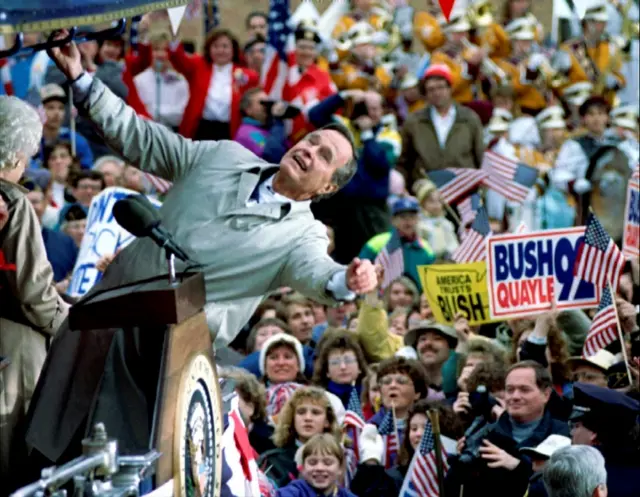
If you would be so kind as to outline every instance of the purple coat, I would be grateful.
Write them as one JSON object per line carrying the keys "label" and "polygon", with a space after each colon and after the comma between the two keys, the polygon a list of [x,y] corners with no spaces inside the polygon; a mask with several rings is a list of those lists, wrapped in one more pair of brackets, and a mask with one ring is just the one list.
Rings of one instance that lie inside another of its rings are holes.
{"label": "purple coat", "polygon": [[[320,497],[324,495],[310,485],[304,480],[298,479],[278,490],[276,494],[277,497]],[[331,494],[331,497],[356,497],[354,494],[347,490],[339,487],[336,492]]]}

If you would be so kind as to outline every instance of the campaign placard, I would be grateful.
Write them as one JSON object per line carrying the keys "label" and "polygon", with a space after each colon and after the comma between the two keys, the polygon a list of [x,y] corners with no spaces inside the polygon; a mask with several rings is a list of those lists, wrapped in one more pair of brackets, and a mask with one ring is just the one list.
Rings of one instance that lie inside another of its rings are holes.
{"label": "campaign placard", "polygon": [[595,286],[574,276],[574,268],[578,250],[584,238],[584,227],[540,231],[529,233],[496,235],[489,238],[487,244],[487,256],[488,286],[491,318],[498,319],[520,317],[549,311],[554,295],[558,310],[597,307],[599,298]]}
{"label": "campaign placard", "polygon": [[437,322],[452,325],[455,314],[460,311],[468,320],[471,327],[492,321],[489,310],[489,299],[487,289],[487,269],[486,262],[478,262],[459,264],[438,264],[423,266],[418,266],[418,272],[428,301]]}
{"label": "campaign placard", "polygon": [[[111,187],[104,190],[98,195],[94,197],[90,206],[87,218],[87,224],[85,233],[67,292],[71,296],[77,298],[84,296],[102,277],[102,273],[96,269],[96,264],[101,257],[114,254],[119,249],[125,247],[136,238],[121,227],[115,219],[112,212],[113,206],[117,201],[138,192],[120,187]],[[154,199],[149,200],[158,207],[162,204]]]}
{"label": "campaign placard", "polygon": [[629,182],[627,196],[625,211],[625,220],[622,244],[622,250],[626,258],[630,260],[638,260],[640,257],[640,176],[637,169]]}

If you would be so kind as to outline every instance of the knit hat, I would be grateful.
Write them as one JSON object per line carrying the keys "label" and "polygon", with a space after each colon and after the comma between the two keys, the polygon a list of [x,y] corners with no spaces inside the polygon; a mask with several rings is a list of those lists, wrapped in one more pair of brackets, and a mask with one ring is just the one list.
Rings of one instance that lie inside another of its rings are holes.
{"label": "knit hat", "polygon": [[428,180],[421,181],[421,183],[416,196],[420,205],[427,196],[437,189],[436,185],[432,181]]}
{"label": "knit hat", "polygon": [[278,333],[266,340],[260,352],[259,362],[260,372],[264,377],[265,369],[266,357],[270,349],[280,345],[285,345],[291,347],[295,352],[298,358],[300,372],[303,373],[305,369],[305,361],[301,344],[294,336],[283,333]]}
{"label": "knit hat", "polygon": [[443,64],[433,64],[435,65],[430,65],[423,75],[423,81],[433,77],[438,77],[446,80],[451,87],[453,78],[451,71],[447,65]]}

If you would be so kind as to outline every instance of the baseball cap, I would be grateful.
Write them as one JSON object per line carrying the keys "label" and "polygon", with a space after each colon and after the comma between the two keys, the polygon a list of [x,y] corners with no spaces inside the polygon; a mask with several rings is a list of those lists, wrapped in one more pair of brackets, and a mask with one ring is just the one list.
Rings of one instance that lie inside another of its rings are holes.
{"label": "baseball cap", "polygon": [[47,84],[40,89],[40,95],[41,103],[45,104],[50,101],[57,100],[66,103],[67,99],[66,93],[62,87],[56,84]]}
{"label": "baseball cap", "polygon": [[572,442],[570,438],[562,435],[552,434],[535,447],[524,447],[519,450],[522,452],[526,452],[541,456],[546,459],[550,458],[553,453],[558,450],[571,445]]}
{"label": "baseball cap", "polygon": [[415,198],[411,197],[399,197],[392,205],[392,215],[396,216],[395,215],[406,212],[413,212],[417,213],[420,210],[418,202]]}
{"label": "baseball cap", "polygon": [[446,80],[451,87],[452,83],[452,73],[448,66],[444,64],[435,64],[428,67],[423,76],[423,81],[433,77],[438,77]]}

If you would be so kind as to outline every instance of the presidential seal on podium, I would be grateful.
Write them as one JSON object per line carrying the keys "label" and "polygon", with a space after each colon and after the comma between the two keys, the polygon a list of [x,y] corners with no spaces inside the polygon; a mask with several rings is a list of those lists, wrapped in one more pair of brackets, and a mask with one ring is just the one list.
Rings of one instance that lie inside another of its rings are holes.
{"label": "presidential seal on podium", "polygon": [[186,364],[182,373],[179,387],[174,438],[174,480],[175,490],[174,495],[184,497],[216,497],[220,495],[222,456],[222,421],[219,389],[215,366],[205,353],[195,353]]}

